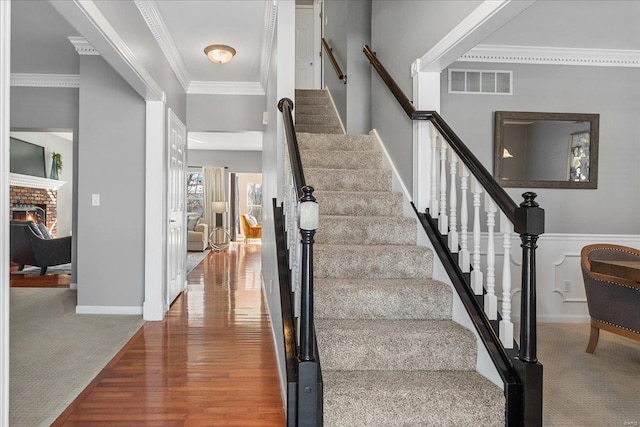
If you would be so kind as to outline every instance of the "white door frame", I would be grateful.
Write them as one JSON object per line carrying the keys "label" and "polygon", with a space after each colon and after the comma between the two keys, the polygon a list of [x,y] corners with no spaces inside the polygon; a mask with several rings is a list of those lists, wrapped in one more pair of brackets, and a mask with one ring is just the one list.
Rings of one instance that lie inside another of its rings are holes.
{"label": "white door frame", "polygon": [[11,0],[1,0],[0,5],[0,208],[0,224],[1,230],[0,237],[0,425],[9,426],[9,319],[10,276],[9,261],[10,256],[9,245],[9,171],[10,97],[11,24]]}
{"label": "white door frame", "polygon": [[145,201],[145,273],[143,312],[143,319],[149,321],[158,321],[164,318],[166,303],[164,296],[166,295],[166,243],[166,186],[165,153],[166,149],[165,128],[165,104],[161,101],[146,101],[146,110]]}

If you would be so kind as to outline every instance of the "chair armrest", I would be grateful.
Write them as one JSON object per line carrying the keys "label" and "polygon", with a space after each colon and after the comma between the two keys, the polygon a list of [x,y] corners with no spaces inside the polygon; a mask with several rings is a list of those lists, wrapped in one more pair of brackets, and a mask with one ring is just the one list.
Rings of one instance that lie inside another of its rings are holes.
{"label": "chair armrest", "polygon": [[196,225],[194,231],[198,232],[203,233],[206,235],[208,235],[208,224],[206,223],[201,223]]}
{"label": "chair armrest", "polygon": [[71,236],[53,239],[42,239],[32,235],[29,235],[29,240],[38,266],[47,266],[63,264],[71,262]]}

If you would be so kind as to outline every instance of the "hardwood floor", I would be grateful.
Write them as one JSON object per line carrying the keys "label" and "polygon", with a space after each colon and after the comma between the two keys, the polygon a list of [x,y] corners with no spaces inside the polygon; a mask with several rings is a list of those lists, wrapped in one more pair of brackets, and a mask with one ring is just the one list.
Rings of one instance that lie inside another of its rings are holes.
{"label": "hardwood floor", "polygon": [[108,425],[165,426],[284,426],[285,420],[269,318],[261,290],[260,246],[233,244],[229,250],[221,253],[210,253],[188,276],[188,290],[175,301],[163,322],[147,322],[96,378],[57,419],[53,426],[104,426]]}
{"label": "hardwood floor", "polygon": [[71,274],[46,274],[42,276],[35,274],[23,274],[18,271],[18,266],[13,264],[10,268],[10,287],[34,287],[57,288],[68,288],[71,282]]}

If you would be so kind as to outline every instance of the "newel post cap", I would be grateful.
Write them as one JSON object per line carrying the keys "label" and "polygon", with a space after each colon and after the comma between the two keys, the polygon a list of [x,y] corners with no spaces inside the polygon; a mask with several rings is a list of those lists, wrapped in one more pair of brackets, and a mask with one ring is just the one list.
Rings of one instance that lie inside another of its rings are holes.
{"label": "newel post cap", "polygon": [[544,233],[544,223],[545,215],[544,211],[535,200],[538,194],[531,192],[522,193],[524,200],[515,211],[514,232],[526,235],[539,235]]}

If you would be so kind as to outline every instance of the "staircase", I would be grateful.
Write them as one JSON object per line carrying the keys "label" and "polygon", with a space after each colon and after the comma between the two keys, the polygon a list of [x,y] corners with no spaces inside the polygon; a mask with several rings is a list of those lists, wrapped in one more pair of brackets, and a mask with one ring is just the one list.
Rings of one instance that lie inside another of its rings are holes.
{"label": "staircase", "polygon": [[343,135],[326,91],[296,91],[296,130],[306,181],[317,190],[313,192],[320,205],[320,227],[315,236],[314,263],[315,322],[324,386],[324,426],[376,426],[461,425],[504,426],[505,399],[502,390],[476,372],[476,339],[470,331],[452,321],[452,292],[449,286],[432,279],[433,254],[429,249],[416,245],[416,219],[402,217],[403,205],[402,194],[391,192],[391,173],[382,169],[382,155],[377,149],[374,135]]}

